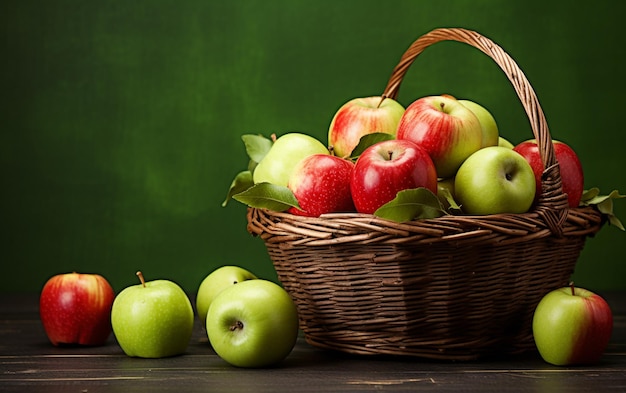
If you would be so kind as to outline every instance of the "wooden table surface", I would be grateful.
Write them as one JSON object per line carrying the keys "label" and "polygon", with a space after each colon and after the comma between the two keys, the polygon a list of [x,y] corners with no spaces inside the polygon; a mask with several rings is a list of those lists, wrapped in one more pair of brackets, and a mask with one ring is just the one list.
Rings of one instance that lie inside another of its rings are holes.
{"label": "wooden table surface", "polygon": [[290,356],[278,367],[266,369],[240,369],[229,366],[212,351],[198,320],[187,352],[182,356],[160,359],[142,359],[126,357],[112,336],[104,347],[53,347],[47,340],[39,319],[37,295],[0,294],[0,357],[2,365],[0,392],[73,392],[86,393],[109,392],[335,392],[399,391],[476,392],[626,392],[626,294],[603,294],[613,309],[615,320],[614,330],[610,345],[601,362],[597,365],[580,367],[556,367],[543,362],[537,353],[530,353],[517,357],[498,360],[466,362],[445,362],[411,358],[358,356],[317,349],[300,339]]}

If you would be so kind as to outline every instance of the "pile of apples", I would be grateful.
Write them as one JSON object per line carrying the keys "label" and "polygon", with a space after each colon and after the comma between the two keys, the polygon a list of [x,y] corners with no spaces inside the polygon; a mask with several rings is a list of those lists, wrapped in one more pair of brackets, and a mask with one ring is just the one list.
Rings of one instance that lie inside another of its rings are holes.
{"label": "pile of apples", "polygon": [[[543,169],[538,146],[534,140],[528,140],[514,146],[500,135],[494,116],[484,107],[474,102],[445,94],[419,98],[405,108],[394,99],[376,96],[352,99],[340,107],[333,117],[329,128],[327,145],[304,133],[292,132],[271,140],[244,140],[251,160],[250,169],[241,173],[231,187],[230,196],[253,207],[269,207],[263,202],[270,199],[284,202],[274,208],[298,215],[317,217],[325,213],[344,212],[359,212],[390,218],[385,212],[401,210],[411,205],[420,206],[419,212],[423,214],[424,206],[429,207],[429,215],[401,214],[402,220],[436,217],[445,214],[485,215],[503,213],[525,213],[531,209],[541,195],[541,178]],[[567,194],[570,207],[578,206],[583,195],[584,179],[582,165],[573,149],[563,142],[555,141],[554,146],[561,173],[563,192]]]}
{"label": "pile of apples", "polygon": [[[112,332],[124,353],[130,357],[147,358],[162,358],[185,354],[192,337],[195,315],[188,296],[181,287],[172,281],[164,279],[145,281],[142,272],[136,272],[141,284],[129,286],[116,295],[110,283],[100,274],[82,274],[74,272],[55,275],[45,283],[40,296],[40,317],[45,331],[52,345],[70,348],[77,346],[104,346]],[[299,327],[297,308],[288,293],[276,283],[258,278],[247,270],[237,266],[222,266],[205,277],[197,291],[196,304],[197,314],[206,331],[213,350],[224,360],[235,367],[262,367],[275,365],[287,357],[296,343]]]}

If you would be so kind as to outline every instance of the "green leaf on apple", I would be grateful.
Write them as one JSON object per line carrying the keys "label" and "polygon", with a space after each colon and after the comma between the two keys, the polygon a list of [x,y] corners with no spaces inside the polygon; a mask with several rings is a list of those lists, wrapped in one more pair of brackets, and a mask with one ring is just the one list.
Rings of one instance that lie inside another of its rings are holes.
{"label": "green leaf on apple", "polygon": [[362,152],[370,146],[383,141],[395,139],[395,136],[387,133],[381,133],[375,133],[367,134],[360,138],[359,142],[350,154],[350,158],[354,160],[360,156]]}
{"label": "green leaf on apple", "polygon": [[462,210],[461,208],[455,200],[453,195],[449,189],[445,189],[441,188],[443,189],[438,189],[438,194],[440,194],[445,200],[449,206],[448,208],[451,212],[460,214]]}
{"label": "green leaf on apple", "polygon": [[291,207],[300,208],[296,199],[292,191],[287,187],[264,182],[255,185],[243,191],[232,196],[234,199],[251,207],[259,208],[263,208],[275,211],[285,211]]}
{"label": "green leaf on apple", "polygon": [[238,173],[233,180],[228,191],[227,196],[223,202],[221,207],[225,207],[233,196],[242,192],[248,189],[254,185],[252,176],[252,172],[250,170],[246,170]]}
{"label": "green leaf on apple", "polygon": [[588,190],[585,190],[582,195],[580,205],[586,206],[595,205],[601,213],[605,215],[609,221],[610,224],[615,226],[624,232],[625,229],[622,223],[615,215],[613,211],[613,200],[618,199],[625,198],[626,195],[621,195],[618,190],[614,190],[607,195],[601,195],[598,188],[595,187]]}
{"label": "green leaf on apple", "polygon": [[427,219],[440,217],[447,214],[436,195],[431,191],[425,188],[421,187],[420,188],[404,190],[397,193],[396,197],[376,210],[373,215],[397,222],[405,222],[417,219]]}
{"label": "green leaf on apple", "polygon": [[263,157],[268,153],[273,144],[272,140],[265,137],[261,135],[251,134],[246,134],[241,137],[244,143],[247,154],[250,159],[256,163],[260,162]]}

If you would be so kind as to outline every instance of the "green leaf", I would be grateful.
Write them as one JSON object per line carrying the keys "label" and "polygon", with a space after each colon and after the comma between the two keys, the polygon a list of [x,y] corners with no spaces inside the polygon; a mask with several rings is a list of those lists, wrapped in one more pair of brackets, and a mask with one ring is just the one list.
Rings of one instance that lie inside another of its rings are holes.
{"label": "green leaf", "polygon": [[354,159],[358,158],[364,150],[373,145],[379,142],[395,139],[395,136],[387,133],[370,133],[372,134],[367,134],[360,138],[359,142],[350,154],[350,158]]}
{"label": "green leaf", "polygon": [[237,174],[233,180],[229,188],[226,199],[222,203],[222,207],[227,206],[228,202],[234,195],[242,192],[248,189],[254,185],[251,171],[242,171]]}
{"label": "green leaf", "polygon": [[427,189],[422,187],[422,188],[411,189],[400,191],[393,200],[378,208],[374,213],[376,216],[398,222],[404,222],[416,219],[424,219],[441,217],[446,214],[438,198],[434,193]]}
{"label": "green leaf", "polygon": [[607,217],[610,225],[614,225],[622,231],[626,231],[622,223],[613,212],[613,200],[616,199],[626,198],[626,195],[621,195],[618,190],[614,190],[607,195],[600,195],[600,191],[597,187],[583,192],[583,196],[581,198],[581,205],[586,206],[595,205],[599,211]]}
{"label": "green leaf", "polygon": [[289,188],[269,183],[263,182],[255,185],[240,193],[233,195],[233,199],[234,199],[251,207],[260,208],[264,208],[276,211],[284,211],[291,207],[300,208],[296,199],[293,193]]}
{"label": "green leaf", "polygon": [[272,146],[273,144],[272,140],[260,135],[250,134],[246,134],[241,137],[243,141],[248,155],[251,160],[256,163],[260,162],[263,157],[265,156]]}
{"label": "green leaf", "polygon": [[445,188],[440,188],[439,190],[438,188],[438,193],[448,205],[448,209],[452,211],[461,212],[461,208],[455,200],[453,195],[452,194],[449,189]]}

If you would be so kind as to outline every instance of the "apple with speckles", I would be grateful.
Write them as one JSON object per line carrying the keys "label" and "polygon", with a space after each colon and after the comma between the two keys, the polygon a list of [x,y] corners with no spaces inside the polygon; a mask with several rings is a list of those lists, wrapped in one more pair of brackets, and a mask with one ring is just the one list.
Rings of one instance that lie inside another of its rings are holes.
{"label": "apple with speckles", "polygon": [[317,154],[305,158],[296,165],[288,183],[288,187],[294,194],[300,208],[290,207],[289,212],[298,215],[316,217],[326,213],[341,212],[351,212],[355,210],[350,190],[350,181],[354,165],[352,161],[335,156],[321,154]]}
{"label": "apple with speckles", "polygon": [[112,306],[115,297],[115,293],[108,281],[102,276],[98,274],[83,274],[75,273],[58,274],[52,277],[46,282],[40,295],[39,310],[42,323],[45,331],[52,344],[56,346],[65,345],[78,345],[93,346],[104,345],[112,330],[110,318]]}
{"label": "apple with speckles", "polygon": [[561,366],[570,365],[593,364],[600,360],[609,342],[613,326],[613,316],[609,305],[602,297],[586,289],[576,287],[571,282],[569,287],[565,287],[554,290],[545,295],[538,304],[534,313],[532,324],[534,339],[540,354],[545,361],[551,364]]}
{"label": "apple with speckles", "polygon": [[192,333],[194,321],[193,309],[187,296],[180,286],[169,280],[162,280],[145,281],[142,274],[138,272],[140,284],[127,287],[118,294],[114,301],[111,314],[111,320],[113,331],[118,342],[125,354],[131,357],[152,358],[163,358],[183,354],[187,349]]}

